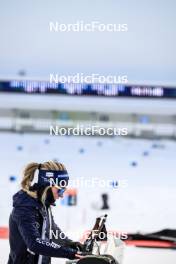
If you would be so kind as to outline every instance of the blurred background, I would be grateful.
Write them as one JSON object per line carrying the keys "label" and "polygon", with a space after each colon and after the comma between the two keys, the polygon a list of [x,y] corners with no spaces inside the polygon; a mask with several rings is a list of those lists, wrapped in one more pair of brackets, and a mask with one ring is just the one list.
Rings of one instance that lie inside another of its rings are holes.
{"label": "blurred background", "polygon": [[[70,179],[90,179],[94,177],[103,180],[109,180],[109,185],[91,188],[70,186],[67,194],[54,209],[55,221],[73,239],[79,239],[83,232],[91,228],[97,216],[108,213],[107,229],[111,230],[134,233],[150,233],[165,229],[176,229],[175,219],[176,181],[175,175],[176,167],[176,55],[175,51],[176,41],[175,27],[176,21],[175,12],[176,4],[174,0],[138,1],[121,0],[67,1],[20,1],[0,0],[0,24],[0,147],[1,180],[0,185],[0,208],[1,212],[0,223],[0,264],[7,263],[9,250],[8,239],[8,219],[12,206],[12,195],[19,190],[23,167],[30,162],[43,162],[49,160],[58,160],[65,164],[70,174]],[[124,253],[123,264],[138,263],[149,264],[160,263],[175,264],[176,252],[172,249],[137,248],[133,246],[127,246]],[[128,32],[50,32],[48,24],[52,21],[62,23],[69,23],[99,21],[103,23],[128,24]],[[82,72],[85,76],[94,73],[102,75],[126,75],[129,81],[124,84],[50,84],[49,79],[51,73],[62,75],[73,75]],[[104,128],[127,128],[128,134],[124,136],[102,136],[97,133],[95,136],[50,136],[50,126],[58,126],[67,129],[78,125],[84,128],[95,125]],[[53,259],[53,263],[65,263],[64,260]]]}

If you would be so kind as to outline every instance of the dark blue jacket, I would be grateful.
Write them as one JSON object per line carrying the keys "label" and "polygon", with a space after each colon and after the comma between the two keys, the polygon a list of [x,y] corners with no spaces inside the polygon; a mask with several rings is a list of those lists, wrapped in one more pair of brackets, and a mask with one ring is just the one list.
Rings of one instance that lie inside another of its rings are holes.
{"label": "dark blue jacket", "polygon": [[[8,264],[38,264],[39,260],[39,255],[42,255],[42,259],[41,264],[47,264],[51,263],[51,257],[66,258],[73,259],[76,252],[75,250],[67,246],[67,242],[71,241],[67,237],[63,240],[58,236],[56,239],[54,235],[52,241],[49,236],[49,227],[47,223],[45,231],[46,235],[45,239],[42,239],[42,229],[44,218],[45,216],[48,224],[49,220],[48,212],[37,199],[31,197],[25,192],[21,190],[13,196],[13,210],[10,216],[9,223],[9,230],[10,252],[9,257]],[[52,231],[56,233],[56,229],[60,233],[61,231],[54,222],[52,215],[50,221],[52,221]]]}

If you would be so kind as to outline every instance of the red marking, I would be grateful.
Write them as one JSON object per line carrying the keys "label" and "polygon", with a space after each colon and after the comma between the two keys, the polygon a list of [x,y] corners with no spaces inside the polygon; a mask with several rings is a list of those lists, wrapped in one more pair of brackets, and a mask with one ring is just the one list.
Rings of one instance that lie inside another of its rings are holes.
{"label": "red marking", "polygon": [[0,239],[5,239],[9,238],[9,228],[7,227],[0,227]]}
{"label": "red marking", "polygon": [[130,246],[145,247],[149,247],[164,248],[171,248],[176,247],[175,243],[163,241],[156,241],[140,240],[136,240],[132,241],[123,241],[127,244],[126,245]]}

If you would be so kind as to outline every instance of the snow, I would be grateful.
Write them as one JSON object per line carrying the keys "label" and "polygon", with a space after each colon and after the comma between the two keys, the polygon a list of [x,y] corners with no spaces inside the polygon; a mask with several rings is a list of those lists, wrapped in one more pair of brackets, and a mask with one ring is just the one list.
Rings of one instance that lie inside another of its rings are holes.
{"label": "snow", "polygon": [[[65,164],[70,174],[71,179],[90,179],[94,177],[99,180],[118,180],[122,184],[114,190],[111,186],[101,187],[96,183],[93,188],[82,186],[78,189],[78,205],[74,207],[63,206],[59,200],[57,206],[52,209],[57,223],[70,237],[76,240],[80,238],[81,234],[87,230],[92,228],[96,217],[105,213],[104,211],[100,210],[102,203],[101,198],[101,194],[105,192],[109,195],[109,205],[107,226],[108,230],[117,230],[133,232],[139,231],[144,232],[150,232],[157,231],[163,228],[176,228],[175,220],[176,216],[175,204],[176,198],[176,179],[175,175],[176,167],[175,157],[176,149],[176,143],[173,141],[165,140],[159,141],[139,139],[118,138],[62,137],[52,136],[41,134],[22,134],[0,133],[0,144],[1,148],[0,157],[1,164],[0,203],[1,214],[0,221],[0,227],[4,226],[8,226],[8,219],[12,206],[12,196],[20,187],[20,183],[24,166],[31,161],[42,162],[53,159],[57,159]],[[127,247],[125,251],[123,264],[136,263],[149,264],[173,264],[176,257],[176,252],[171,250],[151,249],[142,249],[131,247]],[[1,253],[0,264],[6,263],[9,251],[8,240],[0,239],[0,249]],[[17,181],[12,182],[8,181],[10,176],[17,176]],[[53,259],[53,263],[65,263],[65,260]],[[149,151],[149,156],[142,156],[144,151]],[[133,161],[137,162],[137,166],[130,166]],[[152,147],[155,142],[159,147],[158,148]],[[84,149],[84,152],[80,153],[79,149]],[[97,143],[102,141],[102,145]],[[17,147],[22,146],[22,149]]]}

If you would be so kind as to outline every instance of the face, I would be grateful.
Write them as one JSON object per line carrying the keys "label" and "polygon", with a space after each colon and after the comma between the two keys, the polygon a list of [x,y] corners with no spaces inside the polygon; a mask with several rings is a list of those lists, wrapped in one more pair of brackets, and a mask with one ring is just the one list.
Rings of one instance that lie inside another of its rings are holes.
{"label": "face", "polygon": [[52,192],[55,200],[61,198],[63,198],[63,193],[61,196],[58,192],[58,188],[54,186],[52,188]]}

